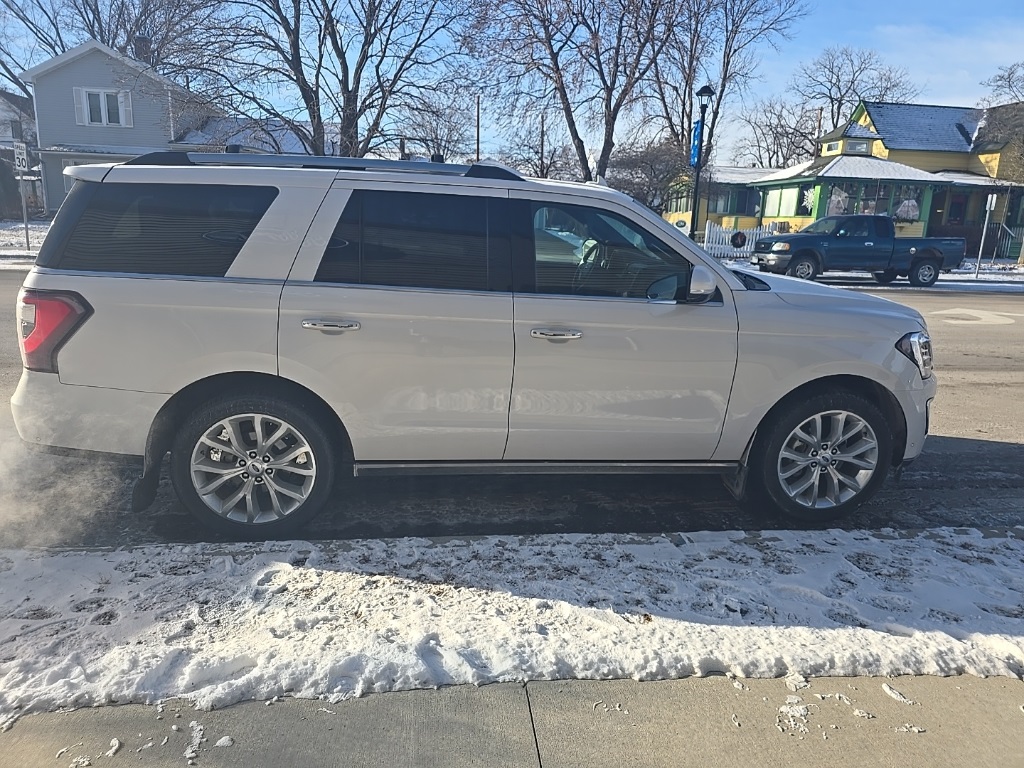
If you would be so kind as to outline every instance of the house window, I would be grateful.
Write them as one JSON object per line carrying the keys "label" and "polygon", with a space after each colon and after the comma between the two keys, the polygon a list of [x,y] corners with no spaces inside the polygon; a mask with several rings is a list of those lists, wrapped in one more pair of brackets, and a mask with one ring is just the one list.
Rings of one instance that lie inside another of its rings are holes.
{"label": "house window", "polygon": [[839,142],[830,142],[825,145],[825,151],[830,153],[839,151],[840,146]]}
{"label": "house window", "polygon": [[865,140],[846,140],[846,149],[847,153],[856,154],[868,154],[869,150],[869,142]]}
{"label": "house window", "polygon": [[82,88],[74,88],[74,95],[77,123],[82,125],[132,127],[130,92],[104,89]]}
{"label": "house window", "polygon": [[779,215],[779,208],[780,204],[781,190],[776,188],[777,189],[772,189],[767,192],[764,215],[770,217],[774,217]]}

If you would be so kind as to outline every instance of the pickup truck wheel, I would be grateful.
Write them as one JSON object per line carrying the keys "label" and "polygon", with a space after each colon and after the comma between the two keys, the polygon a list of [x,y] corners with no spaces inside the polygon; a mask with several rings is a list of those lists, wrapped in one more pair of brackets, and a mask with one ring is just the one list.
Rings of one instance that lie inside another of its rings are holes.
{"label": "pickup truck wheel", "polygon": [[315,418],[296,405],[273,396],[255,395],[222,397],[198,407],[178,430],[173,444],[170,465],[172,483],[181,502],[204,526],[240,539],[264,539],[293,533],[319,512],[329,497],[334,477],[335,452],[326,433]]}
{"label": "pickup truck wheel", "polygon": [[894,269],[887,269],[882,271],[872,273],[875,280],[880,284],[888,284],[893,282],[897,277],[898,272]]}
{"label": "pickup truck wheel", "polygon": [[918,287],[928,287],[932,285],[937,281],[939,274],[939,263],[933,259],[926,259],[913,264],[908,276],[911,285]]}
{"label": "pickup truck wheel", "polygon": [[751,492],[784,515],[810,522],[823,522],[848,514],[873,496],[886,478],[891,462],[893,440],[885,418],[878,408],[860,396],[846,391],[814,396],[794,403],[783,410],[765,427],[751,456],[750,470]]}
{"label": "pickup truck wheel", "polygon": [[818,266],[816,261],[813,257],[807,256],[797,256],[790,263],[787,270],[788,275],[807,280],[814,280],[818,273]]}

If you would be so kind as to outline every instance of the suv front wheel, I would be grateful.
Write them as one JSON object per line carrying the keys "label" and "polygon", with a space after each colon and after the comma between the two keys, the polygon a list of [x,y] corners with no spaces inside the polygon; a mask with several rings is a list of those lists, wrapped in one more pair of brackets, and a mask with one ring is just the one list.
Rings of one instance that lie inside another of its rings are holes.
{"label": "suv front wheel", "polygon": [[336,456],[326,433],[317,421],[292,403],[273,396],[224,397],[206,403],[194,411],[175,435],[170,465],[172,481],[178,496],[191,513],[207,526],[227,535],[245,539],[274,537],[292,533],[311,519],[324,505],[332,489]]}
{"label": "suv front wheel", "polygon": [[846,391],[830,394],[821,394],[785,407],[767,426],[753,452],[750,467],[751,492],[786,515],[810,522],[827,521],[851,512],[873,496],[885,479],[891,464],[893,440],[884,416],[876,406],[858,395]]}

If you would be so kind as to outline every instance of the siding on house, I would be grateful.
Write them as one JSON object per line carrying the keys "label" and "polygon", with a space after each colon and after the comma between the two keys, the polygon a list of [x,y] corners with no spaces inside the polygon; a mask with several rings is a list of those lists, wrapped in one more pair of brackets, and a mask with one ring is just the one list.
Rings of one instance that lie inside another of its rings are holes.
{"label": "siding on house", "polygon": [[1000,161],[1001,153],[982,153],[984,154],[972,155],[967,170],[970,172],[987,175],[993,178],[998,178],[998,173]]}
{"label": "siding on house", "polygon": [[[82,147],[141,146],[165,147],[171,138],[168,96],[168,88],[98,50],[93,50],[67,64],[37,75],[34,81],[38,141],[41,148],[69,145]],[[103,89],[131,92],[132,127],[85,125],[77,124],[74,88]]]}
{"label": "siding on house", "polygon": [[891,161],[901,163],[931,173],[946,170],[953,170],[968,171],[971,155],[966,153],[914,150],[890,150],[887,159]]}

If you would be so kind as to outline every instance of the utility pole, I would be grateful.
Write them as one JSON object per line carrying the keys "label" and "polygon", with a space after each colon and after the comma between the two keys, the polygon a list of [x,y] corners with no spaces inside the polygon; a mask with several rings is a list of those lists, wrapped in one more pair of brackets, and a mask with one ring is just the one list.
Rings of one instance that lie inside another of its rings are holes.
{"label": "utility pole", "polygon": [[481,122],[481,98],[479,92],[476,96],[476,161],[480,162],[480,144]]}
{"label": "utility pole", "polygon": [[540,158],[539,169],[541,178],[547,178],[549,169],[546,166],[545,133],[545,113],[542,111],[540,118]]}

